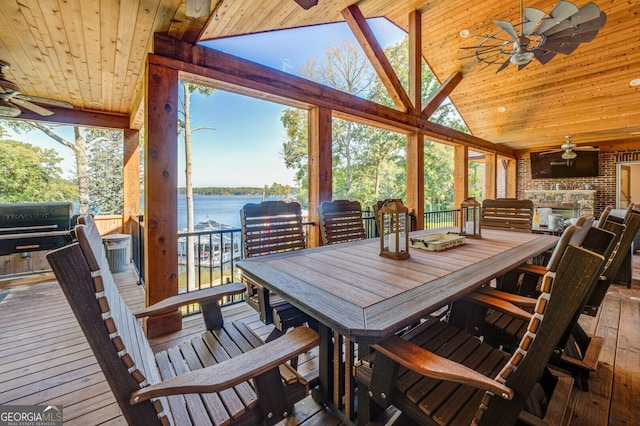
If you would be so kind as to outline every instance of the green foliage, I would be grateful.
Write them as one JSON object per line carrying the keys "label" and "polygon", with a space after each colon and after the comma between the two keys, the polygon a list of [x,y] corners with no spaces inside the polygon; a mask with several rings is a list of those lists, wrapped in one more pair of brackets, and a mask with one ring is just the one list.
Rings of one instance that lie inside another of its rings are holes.
{"label": "green foliage", "polygon": [[42,148],[26,143],[10,140],[0,140],[0,202],[7,203],[64,201],[77,199],[77,188],[74,183],[62,178],[59,164],[62,160],[57,154],[55,150]]}
{"label": "green foliage", "polygon": [[[333,180],[333,199],[352,199],[360,201],[363,206],[371,206],[378,200],[386,198],[406,198],[406,135],[334,118],[332,126]],[[346,42],[327,49],[325,58],[313,58],[304,65],[301,74],[307,78],[354,95],[359,96],[392,108],[397,108],[366,59],[354,45]],[[425,140],[425,211],[453,208],[453,147]],[[286,130],[287,139],[283,146],[283,155],[287,167],[296,171],[296,182],[300,190],[295,199],[305,206],[308,198],[308,161],[307,146],[308,142],[307,115],[305,111],[289,109],[284,111],[281,120]],[[386,55],[403,85],[408,91],[408,40],[406,37],[402,42],[385,50]],[[468,131],[450,102],[443,102],[429,120],[462,131]],[[423,62],[422,77],[423,105],[440,85],[428,66]]]}
{"label": "green foliage", "polygon": [[86,132],[87,139],[94,141],[99,139],[99,143],[93,143],[89,153],[89,170],[87,183],[90,196],[89,208],[92,213],[104,215],[123,213],[123,189],[124,185],[123,178],[123,141],[122,132],[103,129],[91,129]]}

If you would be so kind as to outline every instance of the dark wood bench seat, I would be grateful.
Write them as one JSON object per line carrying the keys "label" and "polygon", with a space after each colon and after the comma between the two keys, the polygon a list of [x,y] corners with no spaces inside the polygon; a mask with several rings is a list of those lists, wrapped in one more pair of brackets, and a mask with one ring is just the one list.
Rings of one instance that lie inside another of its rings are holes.
{"label": "dark wood bench seat", "polygon": [[[87,224],[76,227],[78,241],[48,254],[47,258],[119,405],[128,423],[134,425],[160,424],[194,425],[217,424],[236,424],[241,425],[274,424],[290,415],[294,403],[308,395],[308,383],[286,362],[318,345],[318,333],[307,327],[300,327],[266,344],[243,322],[224,323],[220,310],[220,299],[247,290],[244,286],[236,283],[226,284],[189,295],[179,295],[133,314],[120,295],[111,275],[97,229],[89,217]],[[197,296],[202,296],[203,315],[210,329],[188,341],[154,355],[136,317],[163,313],[182,304],[197,301]]]}

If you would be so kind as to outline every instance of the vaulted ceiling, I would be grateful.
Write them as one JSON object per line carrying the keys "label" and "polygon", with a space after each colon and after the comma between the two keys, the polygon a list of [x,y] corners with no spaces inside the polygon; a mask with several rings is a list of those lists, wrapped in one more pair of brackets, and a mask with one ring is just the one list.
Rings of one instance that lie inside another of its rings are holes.
{"label": "vaulted ceiling", "polygon": [[[450,96],[474,136],[517,150],[538,150],[561,145],[566,134],[572,134],[574,143],[596,145],[606,150],[640,147],[640,87],[629,83],[640,76],[640,2],[636,0],[593,0],[607,16],[607,22],[592,41],[582,44],[570,55],[559,54],[545,65],[534,61],[520,71],[513,64],[496,74],[497,66],[484,68],[459,59],[470,53],[462,47],[475,46],[481,39],[474,36],[496,33],[497,28],[492,20],[519,21],[519,0],[363,0],[356,3],[365,17],[384,17],[405,30],[409,30],[409,14],[416,9],[422,16],[422,55],[441,82],[460,69],[464,77]],[[98,1],[40,0],[2,0],[0,11],[0,59],[12,65],[5,72],[6,78],[20,85],[22,93],[69,102],[77,109],[129,117],[141,93],[146,53],[152,51],[153,33],[160,32],[188,42],[296,27],[343,21],[342,11],[355,0],[319,0],[317,5],[305,11],[293,0],[211,0],[210,17],[186,18],[184,0],[102,0]],[[557,0],[528,0],[524,5],[551,12]],[[460,36],[465,28],[471,35],[467,37]],[[574,0],[580,8],[586,1]]]}

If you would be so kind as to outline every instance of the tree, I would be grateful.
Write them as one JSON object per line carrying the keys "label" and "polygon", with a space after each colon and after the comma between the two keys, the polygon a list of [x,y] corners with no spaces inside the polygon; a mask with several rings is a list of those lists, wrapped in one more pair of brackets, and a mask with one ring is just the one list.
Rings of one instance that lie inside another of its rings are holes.
{"label": "tree", "polygon": [[[179,110],[180,116],[178,125],[179,131],[184,135],[185,157],[185,178],[187,209],[187,232],[193,232],[195,227],[194,218],[192,168],[191,137],[192,133],[203,129],[215,130],[214,128],[208,127],[201,127],[191,128],[191,117],[190,113],[192,93],[197,91],[200,95],[208,96],[212,94],[214,90],[213,88],[198,85],[186,82],[182,82],[182,95],[180,99],[181,110]],[[193,251],[193,247],[195,243],[195,238],[190,236],[187,239],[187,274],[189,281],[187,285],[190,290],[195,289],[195,259]]]}
{"label": "tree", "polygon": [[[25,133],[34,130],[38,130],[63,146],[68,148],[75,154],[77,184],[78,188],[79,206],[79,213],[84,214],[89,212],[90,208],[90,197],[88,181],[89,177],[88,165],[89,161],[89,150],[95,145],[107,139],[102,133],[106,130],[98,131],[89,130],[78,126],[73,126],[74,141],[69,141],[55,131],[56,127],[53,125],[47,125],[37,122],[14,120],[10,120],[6,122],[10,128],[19,133]],[[114,171],[114,173],[122,173],[122,168],[118,171]]]}
{"label": "tree", "polygon": [[123,214],[124,208],[123,189],[124,185],[123,176],[123,137],[120,131],[96,129],[89,129],[87,138],[91,140],[102,139],[103,143],[93,144],[89,151],[87,188],[90,194],[89,209],[93,214]]}
{"label": "tree", "polygon": [[[0,202],[5,203],[40,202],[63,201],[77,199],[77,190],[72,182],[62,178],[59,164],[62,160],[53,149],[45,149],[26,143],[10,140],[0,140]],[[6,133],[2,132],[0,138]]]}

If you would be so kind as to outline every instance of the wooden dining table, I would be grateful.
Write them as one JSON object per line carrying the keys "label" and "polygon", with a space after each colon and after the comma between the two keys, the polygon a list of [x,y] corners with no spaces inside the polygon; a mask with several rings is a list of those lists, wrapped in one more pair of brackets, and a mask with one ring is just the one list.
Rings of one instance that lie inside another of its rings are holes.
{"label": "wooden dining table", "polygon": [[[551,235],[493,230],[483,230],[481,239],[466,238],[464,244],[441,251],[431,251],[410,247],[410,259],[398,260],[380,256],[380,243],[378,238],[276,254],[238,261],[238,266],[246,276],[283,298],[318,321],[321,340],[319,354],[319,387],[315,394],[337,411],[343,420],[351,422],[354,416],[351,372],[355,342],[360,356],[367,354],[369,344],[381,341],[467,294],[497,277],[553,247],[559,238]],[[412,232],[412,237],[432,233],[447,234],[451,229]]]}

